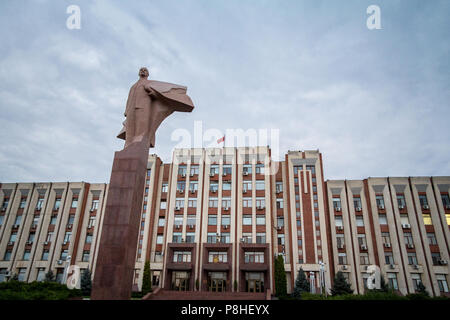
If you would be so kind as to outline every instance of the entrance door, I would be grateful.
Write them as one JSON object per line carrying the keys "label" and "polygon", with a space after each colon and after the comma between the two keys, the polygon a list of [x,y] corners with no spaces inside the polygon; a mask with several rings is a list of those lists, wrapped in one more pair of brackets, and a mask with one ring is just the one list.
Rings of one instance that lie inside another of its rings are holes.
{"label": "entrance door", "polygon": [[247,273],[246,276],[247,292],[251,292],[256,293],[264,292],[264,274],[262,273]]}
{"label": "entrance door", "polygon": [[222,292],[226,291],[226,273],[224,272],[210,272],[208,273],[209,283],[209,291],[212,292]]}
{"label": "entrance door", "polygon": [[172,278],[172,290],[179,291],[188,291],[189,289],[189,284],[190,280],[189,273],[187,272],[174,272]]}

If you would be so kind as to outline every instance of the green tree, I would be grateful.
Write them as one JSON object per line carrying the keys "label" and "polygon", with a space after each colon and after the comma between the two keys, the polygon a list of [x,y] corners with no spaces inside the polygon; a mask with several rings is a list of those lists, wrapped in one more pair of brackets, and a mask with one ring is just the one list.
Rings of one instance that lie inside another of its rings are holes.
{"label": "green tree", "polygon": [[277,259],[275,261],[275,292],[277,297],[282,297],[287,295],[287,285],[286,274],[284,266],[284,261],[282,255],[278,255]]}
{"label": "green tree", "polygon": [[331,293],[333,296],[347,294],[352,294],[353,292],[350,285],[347,281],[342,272],[338,271],[334,279],[334,283],[332,289],[331,288]]}
{"label": "green tree", "polygon": [[83,295],[88,296],[90,296],[92,287],[91,273],[89,269],[86,269],[83,273],[80,282],[80,287]]}
{"label": "green tree", "polygon": [[44,281],[47,282],[55,282],[56,280],[56,279],[55,275],[54,275],[52,270],[50,270],[45,274],[45,278]]}
{"label": "green tree", "polygon": [[151,283],[150,268],[150,264],[147,260],[144,266],[143,280],[142,285],[142,294],[145,295],[150,292],[151,292]]}
{"label": "green tree", "polygon": [[302,268],[301,267],[296,278],[295,285],[293,295],[295,297],[300,298],[302,293],[305,292],[310,292],[310,284]]}

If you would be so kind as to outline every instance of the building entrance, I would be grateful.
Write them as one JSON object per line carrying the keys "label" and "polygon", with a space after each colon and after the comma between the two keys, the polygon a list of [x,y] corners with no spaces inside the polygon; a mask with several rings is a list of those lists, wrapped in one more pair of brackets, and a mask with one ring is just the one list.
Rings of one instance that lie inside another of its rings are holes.
{"label": "building entrance", "polygon": [[226,291],[226,283],[227,277],[225,272],[208,272],[208,276],[209,290],[211,292],[222,292]]}
{"label": "building entrance", "polygon": [[249,272],[247,273],[246,274],[246,291],[248,292],[252,292],[257,293],[264,292],[264,273],[256,272]]}
{"label": "building entrance", "polygon": [[189,291],[190,273],[188,272],[173,272],[172,279],[172,290],[179,291]]}

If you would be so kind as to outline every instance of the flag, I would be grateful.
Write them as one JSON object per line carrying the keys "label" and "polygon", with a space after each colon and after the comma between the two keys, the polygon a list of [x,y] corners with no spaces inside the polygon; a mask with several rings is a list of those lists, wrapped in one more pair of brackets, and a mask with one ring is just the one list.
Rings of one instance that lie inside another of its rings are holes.
{"label": "flag", "polygon": [[223,137],[218,139],[217,142],[219,145],[221,142],[225,142],[225,136],[223,136]]}

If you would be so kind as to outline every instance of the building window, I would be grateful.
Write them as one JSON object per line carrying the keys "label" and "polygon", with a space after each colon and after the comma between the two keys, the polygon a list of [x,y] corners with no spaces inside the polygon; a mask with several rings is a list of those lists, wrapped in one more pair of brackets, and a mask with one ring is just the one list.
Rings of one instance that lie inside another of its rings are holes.
{"label": "building window", "polygon": [[64,238],[64,243],[66,243],[70,242],[71,238],[72,232],[66,232]]}
{"label": "building window", "polygon": [[227,252],[216,252],[210,251],[208,254],[208,263],[227,263],[228,261],[227,256]]}
{"label": "building window", "polygon": [[90,216],[89,219],[88,224],[88,228],[91,228],[95,226],[96,221],[96,217],[94,216]]}
{"label": "building window", "polygon": [[262,179],[262,181],[256,181],[255,188],[257,190],[265,190],[265,183]]}
{"label": "building window", "polygon": [[276,203],[277,209],[282,209],[283,207],[283,199],[276,199]]}
{"label": "building window", "polygon": [[217,225],[217,215],[208,215],[208,225]]}
{"label": "building window", "polygon": [[60,260],[61,260],[65,261],[68,255],[68,250],[62,250],[60,256]]}
{"label": "building window", "polygon": [[252,207],[252,199],[250,198],[243,198],[243,205],[244,209],[246,207]]}
{"label": "building window", "polygon": [[408,257],[408,264],[411,265],[418,265],[417,257],[415,252],[409,252],[407,253]]}
{"label": "building window", "polygon": [[218,206],[218,199],[216,198],[209,198],[209,207],[212,208],[217,208]]}
{"label": "building window", "polygon": [[150,177],[151,175],[151,169],[147,169],[147,177]]}
{"label": "building window", "polygon": [[411,244],[412,246],[413,242],[414,244],[412,234],[409,232],[404,232],[404,238],[405,244],[408,244],[406,245]]}
{"label": "building window", "polygon": [[243,215],[243,225],[252,225],[252,216],[250,215]]}
{"label": "building window", "polygon": [[337,234],[336,237],[337,237],[336,240],[338,248],[344,248],[345,244],[345,239],[343,234]]}
{"label": "building window", "polygon": [[26,268],[18,268],[18,281],[25,281],[26,273]]}
{"label": "building window", "polygon": [[48,249],[44,249],[42,255],[41,260],[44,261],[48,261],[49,251]]}
{"label": "building window", "polygon": [[71,208],[77,208],[78,202],[78,197],[74,197],[73,199],[72,197]]}
{"label": "building window", "polygon": [[367,248],[366,236],[363,234],[359,234],[357,235],[358,241],[358,243],[360,247],[360,249],[364,250],[368,249]]}
{"label": "building window", "polygon": [[91,208],[92,212],[93,210],[97,210],[99,205],[99,201],[98,199],[94,199],[92,202]]}
{"label": "building window", "polygon": [[264,233],[256,233],[256,243],[259,244],[265,244],[266,242],[266,234]]}
{"label": "building window", "polygon": [[92,243],[92,241],[93,235],[89,233],[86,235],[85,243],[88,243],[86,244]]}
{"label": "building window", "polygon": [[417,292],[419,284],[422,282],[421,279],[421,274],[416,273],[412,273],[411,276],[414,288],[415,291]]}
{"label": "building window", "polygon": [[181,227],[183,224],[183,216],[178,215],[174,217],[174,224],[176,228],[181,228]]}
{"label": "building window", "polygon": [[362,216],[356,216],[356,226],[359,227],[364,227],[364,220]]}
{"label": "building window", "polygon": [[354,209],[357,211],[361,211],[362,206],[360,197],[355,197],[354,199],[353,197]]}
{"label": "building window", "polygon": [[46,240],[47,242],[51,242],[52,240],[53,232],[49,231],[47,234]]}
{"label": "building window", "polygon": [[384,209],[385,207],[384,199],[383,195],[376,195],[376,203],[378,208],[380,209]]}
{"label": "building window", "polygon": [[245,263],[264,263],[264,252],[245,252],[244,255],[244,259]]}
{"label": "building window", "polygon": [[17,216],[15,220],[14,225],[18,227],[18,225],[19,227],[21,222],[22,216],[23,215],[18,215],[20,216]]}
{"label": "building window", "polygon": [[432,225],[432,219],[430,214],[422,214],[424,224],[427,225]]}
{"label": "building window", "polygon": [[188,215],[187,218],[187,225],[192,226],[192,227],[196,225],[196,216],[194,215]]}
{"label": "building window", "polygon": [[45,280],[45,268],[36,268],[38,269],[37,274],[37,276],[36,281],[41,282]]}
{"label": "building window", "polygon": [[29,261],[31,251],[29,250],[25,250],[23,256],[23,260],[25,261]]}
{"label": "building window", "polygon": [[368,253],[360,253],[360,264],[363,265],[368,265],[369,263],[369,258]]}
{"label": "building window", "polygon": [[338,253],[338,264],[341,265],[347,265],[347,258],[346,253]]}
{"label": "building window", "polygon": [[277,227],[284,227],[284,217],[277,217]]}
{"label": "building window", "polygon": [[243,184],[243,192],[246,192],[252,190],[252,182],[250,181],[244,181]]}
{"label": "building window", "polygon": [[333,203],[333,206],[334,210],[339,211],[341,210],[341,199],[339,198],[334,198],[332,199]]}
{"label": "building window", "polygon": [[1,209],[2,211],[6,211],[9,203],[9,198],[4,198]]}
{"label": "building window", "polygon": [[22,197],[20,201],[19,208],[20,209],[24,209],[26,204],[26,197]]}
{"label": "building window", "polygon": [[61,198],[56,198],[55,201],[54,205],[53,210],[59,210],[61,202]]}
{"label": "building window", "polygon": [[316,174],[315,167],[314,165],[306,165],[306,170],[310,170],[312,175],[315,175]]}
{"label": "building window", "polygon": [[184,198],[176,198],[175,203],[175,207],[178,208],[184,208]]}
{"label": "building window", "polygon": [[158,234],[156,240],[156,244],[163,244],[163,236],[162,234]]}
{"label": "building window", "polygon": [[164,227],[165,225],[165,218],[161,218],[161,216],[158,220],[158,227]]}
{"label": "building window", "polygon": [[199,173],[199,166],[197,165],[191,165],[190,170],[190,175],[198,175]]}
{"label": "building window", "polygon": [[278,242],[277,240],[278,245],[284,245],[285,243],[285,238],[284,234],[279,234],[278,233],[277,238]]}
{"label": "building window", "polygon": [[243,165],[243,172],[249,174],[253,173],[252,172],[252,165],[250,164],[247,164]]}
{"label": "building window", "polygon": [[223,165],[223,174],[226,175],[230,175],[232,172],[232,166],[230,165]]}
{"label": "building window", "polygon": [[437,242],[436,237],[434,232],[430,232],[426,234],[428,239],[429,245],[437,245]]}
{"label": "building window", "polygon": [[231,182],[223,182],[222,186],[222,190],[224,191],[228,191],[231,190]]}
{"label": "building window", "polygon": [[276,182],[276,193],[280,193],[283,192],[283,183],[281,182]]}
{"label": "building window", "polygon": [[160,204],[160,209],[165,210],[167,207],[167,202],[165,201],[161,201]]}
{"label": "building window", "polygon": [[184,175],[185,177],[187,169],[186,166],[179,166],[178,171],[178,175]]}
{"label": "building window", "polygon": [[242,238],[244,242],[245,243],[252,243],[252,234],[250,233],[244,233],[242,234]]}
{"label": "building window", "polygon": [[182,241],[182,233],[176,232],[175,233],[174,231],[173,236],[172,242],[175,243],[181,243]]}
{"label": "building window", "polygon": [[391,252],[385,252],[385,263],[388,265],[394,264],[394,260],[393,253]]}
{"label": "building window", "polygon": [[382,232],[381,234],[383,242],[383,244],[388,244],[392,243],[390,241],[390,236],[389,232]]}
{"label": "building window", "polygon": [[56,215],[52,215],[54,216],[51,216],[50,223],[48,224],[52,225],[55,225],[57,220],[57,216]]}
{"label": "building window", "polygon": [[446,275],[444,274],[437,274],[436,277],[440,291],[441,292],[447,293],[449,292],[448,288],[448,284],[446,279]]}
{"label": "building window", "polygon": [[221,235],[220,240],[221,243],[230,243],[230,233],[228,232],[225,233],[224,231]]}
{"label": "building window", "polygon": [[222,201],[222,208],[229,209],[231,206],[231,199],[229,198],[223,198]]}
{"label": "building window", "polygon": [[264,164],[256,164],[255,169],[255,173],[258,174],[264,174]]}
{"label": "building window", "polygon": [[6,261],[10,261],[11,257],[12,251],[13,250],[9,249],[5,251],[4,259],[2,260]]}
{"label": "building window", "polygon": [[256,207],[259,208],[265,208],[265,198],[256,198]]}
{"label": "building window", "polygon": [[433,265],[440,265],[439,261],[441,260],[441,256],[440,253],[438,253],[432,252],[431,255],[433,263]]}
{"label": "building window", "polygon": [[218,182],[216,181],[214,181],[210,183],[210,187],[209,188],[210,192],[216,193],[218,191],[219,187]]}
{"label": "building window", "polygon": [[265,215],[256,215],[256,225],[265,225]]}
{"label": "building window", "polygon": [[177,192],[184,192],[185,188],[185,181],[181,181],[177,182]]}
{"label": "building window", "polygon": [[186,243],[194,243],[195,241],[195,233],[189,232],[187,233],[186,234]]}
{"label": "building window", "polygon": [[10,242],[14,244],[16,240],[17,236],[17,232],[12,232],[14,233],[11,233],[9,241]]}
{"label": "building window", "polygon": [[405,198],[403,194],[397,194],[397,198],[398,208],[401,209],[405,208],[406,207],[406,203]]}
{"label": "building window", "polygon": [[188,201],[188,207],[192,208],[196,208],[197,206],[197,199],[193,198],[189,198]]}
{"label": "building window", "polygon": [[39,198],[37,202],[36,207],[35,209],[37,210],[41,210],[44,202],[44,198]]}
{"label": "building window", "polygon": [[384,214],[379,214],[379,224],[382,225],[386,225],[388,224],[386,215]]}
{"label": "building window", "polygon": [[89,262],[90,252],[91,251],[85,250],[83,252],[82,261],[85,262]]}
{"label": "building window", "polygon": [[167,193],[168,191],[168,183],[162,183],[161,192],[163,193]]}
{"label": "building window", "polygon": [[224,226],[229,226],[230,224],[230,216],[228,215],[222,215],[221,220],[221,225]]}
{"label": "building window", "polygon": [[393,290],[398,290],[398,286],[396,273],[387,273],[388,282],[388,286]]}
{"label": "building window", "polygon": [[428,207],[428,203],[427,196],[424,194],[419,194],[419,200],[422,208],[426,208]]}
{"label": "building window", "polygon": [[207,232],[207,243],[216,243],[217,241],[217,234],[213,232],[209,232],[208,234]]}
{"label": "building window", "polygon": [[342,216],[335,216],[335,226],[338,227],[343,227],[343,223]]}

